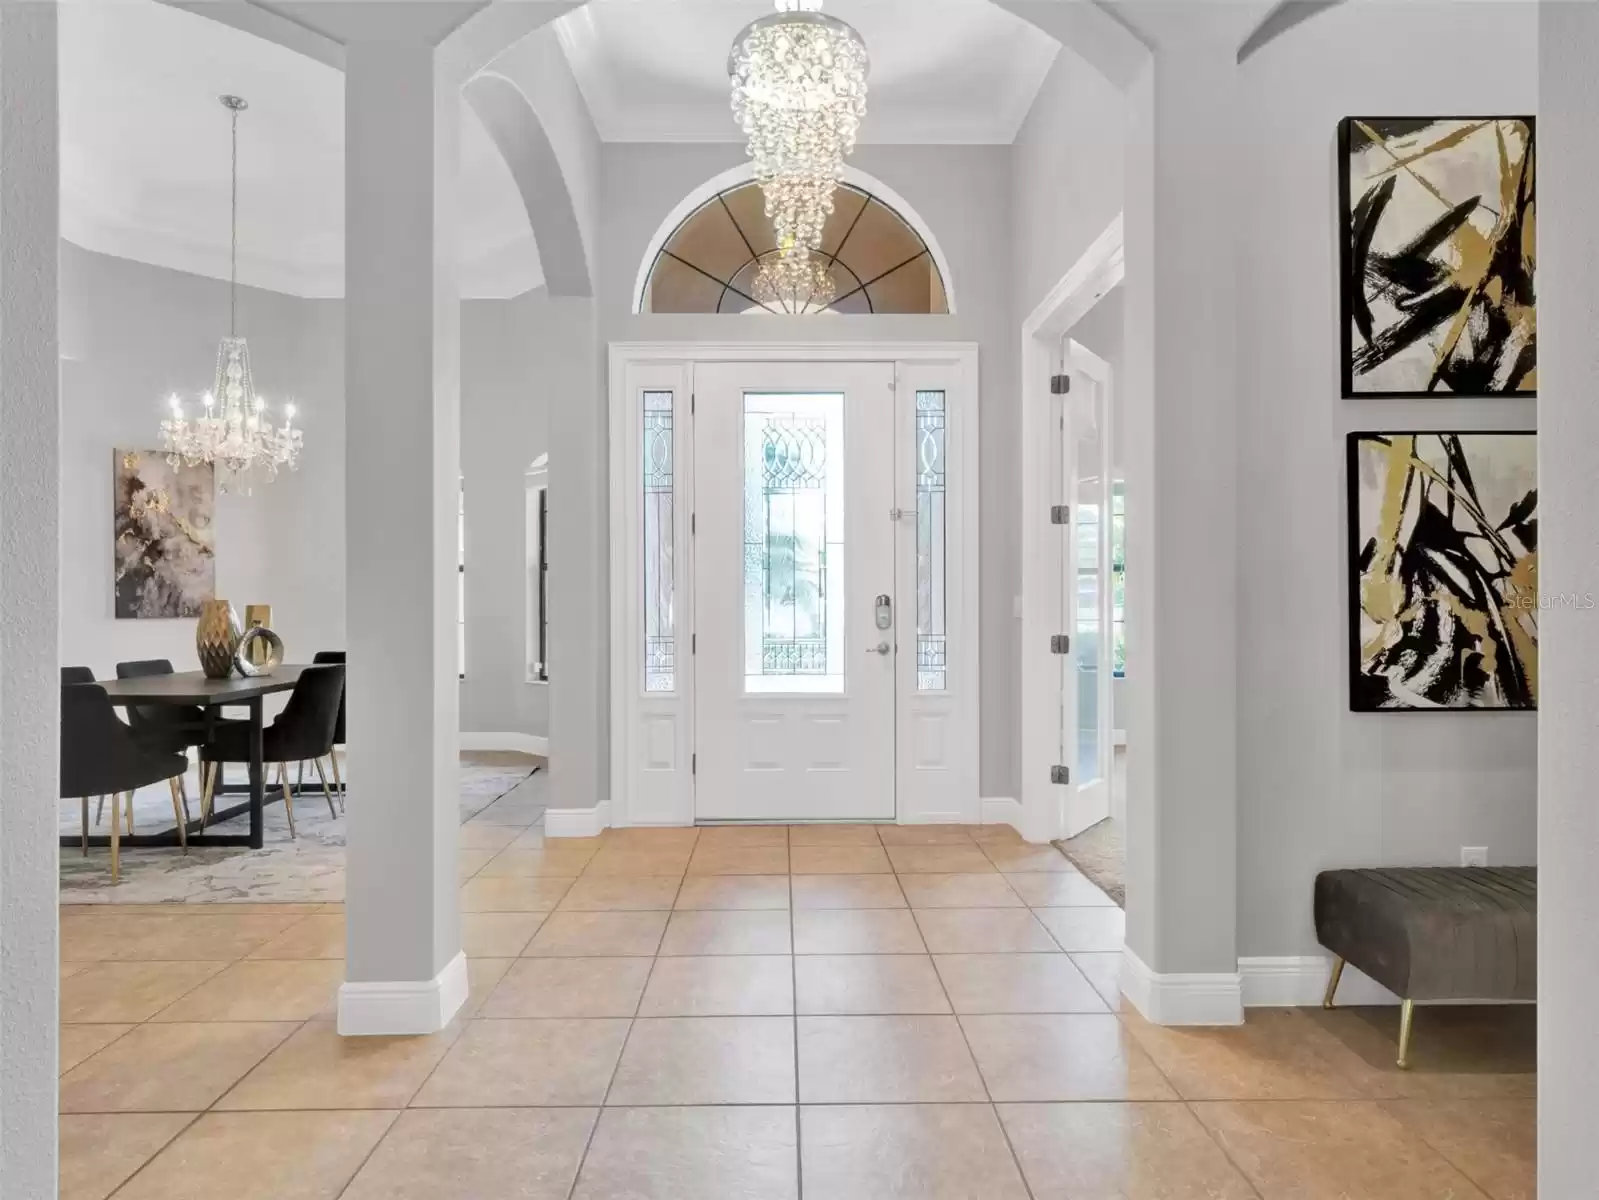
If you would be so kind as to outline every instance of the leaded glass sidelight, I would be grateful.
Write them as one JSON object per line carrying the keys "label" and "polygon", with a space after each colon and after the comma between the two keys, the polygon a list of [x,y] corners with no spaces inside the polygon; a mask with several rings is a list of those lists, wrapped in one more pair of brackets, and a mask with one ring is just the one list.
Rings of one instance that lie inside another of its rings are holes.
{"label": "leaded glass sidelight", "polygon": [[844,397],[840,394],[787,395],[747,393],[744,398],[744,603],[746,692],[842,692],[844,688]]}
{"label": "leaded glass sidelight", "polygon": [[917,685],[919,691],[941,691],[947,688],[947,580],[946,545],[947,414],[946,395],[941,389],[916,392],[915,464],[917,507]]}
{"label": "leaded glass sidelight", "polygon": [[670,692],[675,690],[674,558],[674,394],[669,391],[645,391],[641,411],[641,450],[643,502],[644,680],[646,692]]}

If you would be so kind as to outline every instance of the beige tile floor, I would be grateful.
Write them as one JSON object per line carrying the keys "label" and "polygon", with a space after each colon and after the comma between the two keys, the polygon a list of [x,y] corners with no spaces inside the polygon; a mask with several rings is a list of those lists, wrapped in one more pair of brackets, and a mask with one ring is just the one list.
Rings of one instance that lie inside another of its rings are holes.
{"label": "beige tile floor", "polygon": [[1394,1010],[1255,1010],[1240,1030],[1171,1030],[1149,1026],[1116,999],[1122,913],[1052,850],[1024,847],[1005,829],[849,827],[615,831],[599,839],[545,843],[540,829],[473,828],[463,831],[463,924],[473,997],[449,1031],[418,1039],[339,1039],[331,1019],[345,945],[338,906],[195,905],[64,908],[62,921],[61,1196],[67,1199],[412,1200],[516,1196],[522,1200],[1507,1200],[1532,1200],[1534,1124],[1531,1016],[1526,1010],[1426,1010],[1418,1017],[1415,1070],[1392,1069]]}

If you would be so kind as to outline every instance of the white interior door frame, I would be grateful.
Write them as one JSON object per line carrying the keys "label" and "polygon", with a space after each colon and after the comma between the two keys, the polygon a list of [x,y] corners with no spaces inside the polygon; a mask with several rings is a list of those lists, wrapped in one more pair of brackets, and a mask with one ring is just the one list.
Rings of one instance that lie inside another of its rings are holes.
{"label": "white interior door frame", "polygon": [[1060,764],[1060,661],[1050,653],[1050,637],[1059,632],[1062,603],[1062,539],[1051,521],[1051,507],[1059,502],[1053,495],[1053,456],[1059,441],[1058,406],[1051,401],[1050,378],[1060,367],[1058,350],[1061,337],[1125,276],[1123,220],[1119,213],[1022,325],[1022,403],[1019,453],[1022,475],[1020,525],[1022,538],[1021,777],[1019,784],[1023,836],[1038,843],[1066,836],[1070,785],[1052,784],[1052,768]]}
{"label": "white interior door frame", "polygon": [[[597,803],[591,826],[689,825],[695,821],[694,782],[693,561],[693,373],[697,363],[894,363],[895,370],[896,441],[895,506],[916,513],[916,486],[909,459],[917,390],[933,388],[946,391],[947,426],[947,535],[951,548],[946,577],[949,629],[948,689],[940,692],[916,691],[915,560],[898,551],[900,610],[912,614],[896,630],[901,633],[896,712],[898,822],[979,822],[979,543],[978,347],[970,342],[619,342],[609,345],[610,463],[610,795]],[[642,405],[644,392],[670,392],[673,424],[672,629],[677,661],[670,690],[647,690],[645,680],[644,534]],[[914,546],[915,522],[908,522],[896,544]]]}

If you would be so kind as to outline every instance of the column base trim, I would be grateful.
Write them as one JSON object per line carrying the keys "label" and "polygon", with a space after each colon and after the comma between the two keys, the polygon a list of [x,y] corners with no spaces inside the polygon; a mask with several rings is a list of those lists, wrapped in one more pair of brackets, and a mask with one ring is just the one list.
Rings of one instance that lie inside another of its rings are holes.
{"label": "column base trim", "polygon": [[337,1028],[340,1036],[403,1036],[431,1034],[444,1030],[469,997],[469,985],[466,959],[462,951],[433,979],[424,981],[344,982],[339,990]]}
{"label": "column base trim", "polygon": [[549,838],[568,838],[597,836],[611,825],[611,807],[608,801],[590,808],[582,809],[547,809],[544,816],[545,835]]}
{"label": "column base trim", "polygon": [[1156,973],[1130,948],[1124,946],[1121,975],[1122,991],[1144,1017],[1152,1023],[1165,1026],[1234,1026],[1244,1024],[1242,980],[1240,973]]}
{"label": "column base trim", "polygon": [[516,752],[548,758],[549,750],[548,738],[524,733],[506,732],[460,732],[459,737],[459,748],[464,751],[503,751]]}

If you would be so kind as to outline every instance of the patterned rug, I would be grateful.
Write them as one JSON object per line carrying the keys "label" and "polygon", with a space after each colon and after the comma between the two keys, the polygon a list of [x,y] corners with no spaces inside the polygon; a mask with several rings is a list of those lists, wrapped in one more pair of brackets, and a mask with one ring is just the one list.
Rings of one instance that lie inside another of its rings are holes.
{"label": "patterned rug", "polygon": [[[175,848],[125,848],[121,854],[121,882],[111,885],[108,848],[92,846],[86,858],[76,849],[61,847],[61,900],[71,904],[253,901],[291,903],[343,901],[346,819],[332,814],[311,769],[308,790],[295,798],[296,839],[290,839],[281,793],[270,787],[264,816],[266,846],[260,851],[235,848],[195,848],[186,856]],[[547,775],[540,771],[544,761],[531,756],[497,752],[476,752],[461,754],[460,821],[522,826],[535,824],[542,816]],[[165,783],[135,792],[133,828],[138,834],[169,830],[175,827],[169,789]],[[63,836],[80,834],[80,807],[76,800],[61,802],[59,826]],[[248,833],[248,814],[211,827],[219,833]],[[107,834],[109,813],[96,823],[96,803],[90,799],[91,834]],[[199,789],[195,772],[187,778],[191,810],[197,816]],[[349,789],[348,804],[361,803],[358,782]],[[268,774],[268,784],[276,783],[275,769]],[[228,796],[228,806],[242,798]]]}

